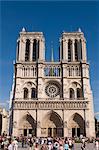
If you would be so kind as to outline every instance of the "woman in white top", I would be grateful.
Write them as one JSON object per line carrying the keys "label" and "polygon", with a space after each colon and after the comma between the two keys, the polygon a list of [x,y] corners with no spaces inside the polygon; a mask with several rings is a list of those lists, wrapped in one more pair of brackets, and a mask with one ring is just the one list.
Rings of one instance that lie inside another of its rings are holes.
{"label": "woman in white top", "polygon": [[13,145],[11,141],[9,143],[8,150],[13,150]]}

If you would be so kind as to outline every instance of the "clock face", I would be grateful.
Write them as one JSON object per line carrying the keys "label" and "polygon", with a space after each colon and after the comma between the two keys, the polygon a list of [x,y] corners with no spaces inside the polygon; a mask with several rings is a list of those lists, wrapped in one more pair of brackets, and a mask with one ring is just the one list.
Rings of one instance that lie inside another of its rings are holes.
{"label": "clock face", "polygon": [[49,83],[46,87],[45,90],[46,94],[50,97],[55,97],[60,94],[60,90],[58,86],[57,85],[53,83]]}

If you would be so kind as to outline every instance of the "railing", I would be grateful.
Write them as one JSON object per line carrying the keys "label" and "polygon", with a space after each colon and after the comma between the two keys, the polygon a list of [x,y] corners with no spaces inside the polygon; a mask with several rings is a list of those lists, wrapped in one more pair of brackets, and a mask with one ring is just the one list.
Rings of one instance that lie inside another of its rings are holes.
{"label": "railing", "polygon": [[[56,77],[54,78],[59,77],[61,77],[62,73],[61,65],[58,63],[43,63],[45,64],[41,65],[41,68],[38,63],[38,65],[40,73],[40,75],[43,77],[47,77],[45,78],[50,77]],[[37,71],[36,64],[23,64],[25,65],[21,64],[17,66],[17,76],[20,77],[36,77],[37,75]],[[81,68],[79,64],[73,64],[75,65],[70,64],[66,65],[63,69],[64,69],[63,73],[65,70],[65,74],[64,75],[68,77],[77,77],[81,76]]]}
{"label": "railing", "polygon": [[37,73],[36,65],[21,65],[21,66],[17,68],[17,76],[20,77],[36,77]]}
{"label": "railing", "polygon": [[32,101],[28,100],[30,101],[22,100],[24,101],[15,101],[14,104],[14,109],[33,109],[31,110],[36,109],[43,109],[41,110],[52,109],[50,110],[55,109],[67,109],[65,110],[73,109],[78,109],[76,110],[81,109],[88,109],[88,101],[85,100],[81,101],[83,100],[72,101],[74,100],[68,101],[61,100],[59,101],[42,101],[36,100]]}
{"label": "railing", "polygon": [[45,76],[48,77],[46,76],[51,77],[60,77],[61,75],[61,66],[59,65],[45,65],[44,70],[44,76]]}

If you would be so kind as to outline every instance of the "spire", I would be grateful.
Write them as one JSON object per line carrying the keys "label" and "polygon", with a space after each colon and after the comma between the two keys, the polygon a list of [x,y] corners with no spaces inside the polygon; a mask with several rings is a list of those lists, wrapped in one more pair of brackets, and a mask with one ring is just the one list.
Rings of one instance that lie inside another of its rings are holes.
{"label": "spire", "polygon": [[22,28],[22,32],[25,32],[26,31],[24,27]]}
{"label": "spire", "polygon": [[51,61],[54,62],[54,58],[53,51],[53,40],[51,43]]}
{"label": "spire", "polygon": [[80,29],[79,27],[78,32],[81,32],[81,28]]}

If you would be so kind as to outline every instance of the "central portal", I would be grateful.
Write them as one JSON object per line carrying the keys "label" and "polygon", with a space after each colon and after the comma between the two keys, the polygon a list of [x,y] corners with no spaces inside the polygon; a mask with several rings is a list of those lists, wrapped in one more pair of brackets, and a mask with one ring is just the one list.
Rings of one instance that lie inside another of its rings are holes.
{"label": "central portal", "polygon": [[43,122],[43,126],[42,130],[45,129],[46,130],[45,134],[46,132],[46,135],[43,135],[47,137],[47,136],[52,137],[63,137],[63,122],[61,118],[56,112],[52,111],[48,114],[47,114],[44,120],[46,121]]}

